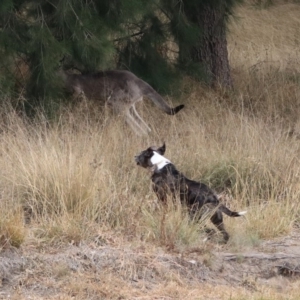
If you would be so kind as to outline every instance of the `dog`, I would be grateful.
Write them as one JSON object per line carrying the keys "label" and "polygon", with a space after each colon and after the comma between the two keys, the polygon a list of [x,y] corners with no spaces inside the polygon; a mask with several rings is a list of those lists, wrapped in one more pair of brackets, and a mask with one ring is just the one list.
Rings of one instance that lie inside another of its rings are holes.
{"label": "dog", "polygon": [[135,162],[140,166],[147,169],[150,169],[152,174],[151,177],[154,192],[162,203],[166,203],[168,195],[172,195],[173,199],[178,195],[182,204],[186,204],[192,217],[204,206],[208,206],[213,209],[213,213],[210,219],[215,226],[222,234],[225,242],[229,241],[229,235],[225,229],[222,212],[231,217],[239,217],[245,215],[247,211],[237,212],[232,211],[224,205],[220,203],[218,198],[214,191],[205,184],[188,179],[183,174],[179,172],[171,161],[164,157],[166,147],[165,143],[160,147],[150,147],[139,154],[135,156]]}
{"label": "dog", "polygon": [[140,116],[136,110],[135,105],[137,102],[142,101],[144,96],[152,100],[154,104],[168,115],[174,115],[180,111],[185,105],[180,105],[172,108],[165,102],[161,95],[156,92],[150,85],[129,71],[123,70],[111,70],[94,73],[82,74],[69,74],[61,70],[59,73],[64,81],[66,89],[75,98],[83,96],[90,100],[104,101],[107,105],[113,109],[114,113],[119,114],[124,114],[126,121],[138,135],[143,135],[152,131]]}

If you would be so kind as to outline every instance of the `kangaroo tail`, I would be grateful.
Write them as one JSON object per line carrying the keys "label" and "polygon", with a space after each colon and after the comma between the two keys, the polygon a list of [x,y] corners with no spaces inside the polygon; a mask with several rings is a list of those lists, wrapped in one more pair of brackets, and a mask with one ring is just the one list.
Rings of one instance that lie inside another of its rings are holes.
{"label": "kangaroo tail", "polygon": [[174,115],[180,111],[184,106],[183,104],[175,107],[176,108],[171,108],[157,92],[153,89],[148,87],[147,90],[147,92],[145,94],[149,99],[153,101],[153,103],[167,114],[170,115]]}
{"label": "kangaroo tail", "polygon": [[232,211],[225,206],[224,205],[220,205],[219,208],[222,212],[231,217],[239,217],[244,215],[248,212],[247,211],[237,212]]}
{"label": "kangaroo tail", "polygon": [[171,110],[169,114],[167,111],[167,114],[174,115],[180,111],[180,110],[184,108],[184,105],[182,104],[175,107],[176,108],[171,108]]}

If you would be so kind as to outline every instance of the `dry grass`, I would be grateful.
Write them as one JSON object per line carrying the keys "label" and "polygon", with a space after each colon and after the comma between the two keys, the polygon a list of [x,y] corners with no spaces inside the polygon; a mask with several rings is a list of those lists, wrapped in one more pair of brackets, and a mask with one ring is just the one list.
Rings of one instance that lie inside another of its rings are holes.
{"label": "dry grass", "polygon": [[[258,9],[248,4],[239,7],[236,11],[236,16],[230,24],[229,33],[229,41],[228,45],[230,64],[236,79],[234,83],[239,94],[235,99],[240,109],[249,110],[259,115],[267,121],[272,121],[278,124],[284,120],[285,125],[290,127],[300,133],[299,121],[300,105],[300,94],[299,87],[300,79],[299,75],[300,67],[300,54],[299,50],[300,36],[300,20],[299,18],[300,8],[299,4],[294,1],[272,1],[277,4],[265,9]],[[248,1],[252,4],[255,1]]]}
{"label": "dry grass", "polygon": [[[57,122],[48,123],[41,113],[34,124],[25,121],[8,108],[3,113],[1,126],[0,159],[1,168],[0,183],[0,248],[10,245],[18,247],[27,240],[36,245],[63,245],[67,243],[78,245],[83,241],[91,241],[97,236],[105,236],[104,240],[118,239],[137,247],[144,245],[151,249],[167,249],[178,252],[186,251],[195,247],[207,251],[199,235],[204,224],[191,223],[183,207],[170,205],[167,211],[161,210],[150,187],[149,173],[135,165],[133,156],[146,147],[167,142],[166,156],[188,177],[205,182],[218,191],[225,192],[227,205],[236,210],[249,210],[246,219],[225,219],[226,226],[232,237],[228,247],[236,250],[254,246],[262,239],[269,239],[289,233],[293,226],[299,225],[300,209],[300,145],[299,141],[300,131],[299,119],[300,109],[300,54],[299,50],[300,34],[299,5],[284,2],[267,10],[258,10],[248,5],[241,6],[236,13],[238,18],[231,23],[229,38],[229,50],[236,88],[234,92],[212,91],[188,80],[184,83],[182,97],[187,108],[174,117],[167,117],[148,104],[138,107],[153,130],[151,134],[142,138],[136,136],[124,125],[122,120],[87,106],[71,112],[63,110]],[[87,277],[83,284],[76,276],[65,286],[68,296],[62,299],[81,299],[88,296],[86,291],[101,298],[115,299],[120,296],[132,299],[183,299],[183,294],[190,299],[297,299],[298,285],[293,286],[288,298],[270,288],[259,286],[253,294],[242,288],[220,287],[219,292],[212,286],[191,284],[179,275],[167,277],[149,293],[145,287],[131,288],[126,281],[112,272],[102,279],[103,286],[98,287],[93,278]],[[54,272],[59,279],[68,276],[68,269],[58,265]]]}
{"label": "dry grass", "polygon": [[[183,211],[174,209],[166,214],[170,217],[162,222],[164,215],[155,203],[155,197],[150,188],[149,176],[146,171],[135,166],[133,158],[136,153],[152,144],[159,144],[164,140],[167,144],[167,156],[189,177],[206,182],[219,191],[225,191],[231,200],[228,205],[237,210],[249,208],[248,222],[252,224],[249,228],[262,238],[269,238],[288,232],[296,221],[299,214],[299,206],[296,200],[299,196],[299,166],[298,162],[299,142],[294,138],[289,137],[280,124],[270,128],[267,122],[258,117],[232,111],[228,106],[214,100],[212,96],[219,97],[217,93],[209,96],[205,90],[197,91],[204,97],[197,102],[193,94],[187,101],[187,109],[173,119],[166,118],[162,121],[148,105],[143,112],[149,111],[148,119],[151,124],[159,124],[151,135],[142,139],[137,137],[126,128],[119,119],[106,124],[88,121],[89,116],[79,115],[75,124],[69,118],[69,112],[62,116],[63,121],[59,124],[25,124],[13,114],[10,122],[14,130],[7,130],[2,136],[1,146],[3,173],[2,185],[5,208],[26,208],[26,217],[40,223],[47,222],[49,236],[75,236],[74,240],[80,240],[89,230],[92,221],[113,229],[117,229],[134,236],[152,239],[162,245],[175,245],[177,238],[188,245],[193,235],[197,233],[197,226],[190,226],[187,216],[181,218]],[[279,218],[288,218],[269,230],[259,222],[260,217],[256,212],[264,215],[264,221],[273,220],[275,215]],[[166,229],[172,236],[163,233]],[[233,225],[240,221],[232,220]]]}

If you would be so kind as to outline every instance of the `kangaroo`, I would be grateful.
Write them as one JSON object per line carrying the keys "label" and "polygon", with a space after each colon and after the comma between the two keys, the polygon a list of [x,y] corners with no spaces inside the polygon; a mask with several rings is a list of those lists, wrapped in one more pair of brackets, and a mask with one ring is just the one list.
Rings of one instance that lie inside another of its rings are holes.
{"label": "kangaroo", "polygon": [[110,70],[100,72],[80,75],[78,74],[68,74],[63,72],[62,76],[66,85],[66,89],[76,97],[83,95],[88,99],[103,101],[118,114],[124,114],[127,122],[137,134],[148,134],[151,130],[149,127],[136,111],[135,103],[142,101],[144,96],[148,97],[157,106],[168,115],[174,115],[182,109],[185,105],[181,105],[171,108],[157,92],[147,83],[130,72],[123,70]]}

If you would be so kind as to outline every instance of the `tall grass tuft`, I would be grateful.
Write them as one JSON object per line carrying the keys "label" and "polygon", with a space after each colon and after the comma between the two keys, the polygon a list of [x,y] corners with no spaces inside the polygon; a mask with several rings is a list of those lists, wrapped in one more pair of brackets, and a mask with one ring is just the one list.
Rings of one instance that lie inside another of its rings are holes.
{"label": "tall grass tuft", "polygon": [[200,237],[203,236],[204,228],[207,223],[208,215],[204,216],[200,221],[198,218],[191,219],[186,207],[180,203],[179,198],[175,202],[170,198],[165,205],[157,205],[156,209],[152,210],[144,208],[142,212],[144,221],[144,229],[142,233],[143,240],[151,242],[152,241],[164,246],[169,250],[174,249],[178,250],[178,249],[182,250],[188,247],[202,245],[203,238]]}

